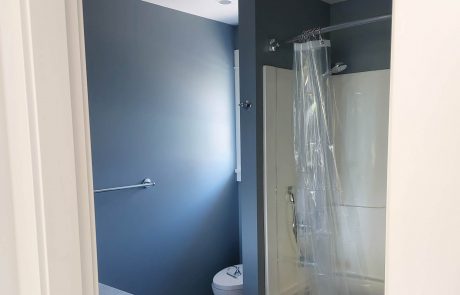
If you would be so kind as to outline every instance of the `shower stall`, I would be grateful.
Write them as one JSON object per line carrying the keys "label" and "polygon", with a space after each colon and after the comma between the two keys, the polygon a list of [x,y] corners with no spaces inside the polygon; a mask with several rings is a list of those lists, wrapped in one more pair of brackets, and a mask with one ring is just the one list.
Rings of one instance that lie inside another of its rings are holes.
{"label": "shower stall", "polygon": [[[325,39],[322,34],[336,30],[388,20],[390,16],[386,15],[325,28],[308,30],[291,40],[294,44],[294,68],[290,70],[268,67],[264,68],[265,211],[266,261],[266,283],[267,295],[382,295],[384,291],[384,265],[387,143],[388,121],[389,69],[341,74],[347,65],[341,62],[332,68],[330,60],[331,41]],[[271,41],[273,51],[279,47],[279,42]]]}

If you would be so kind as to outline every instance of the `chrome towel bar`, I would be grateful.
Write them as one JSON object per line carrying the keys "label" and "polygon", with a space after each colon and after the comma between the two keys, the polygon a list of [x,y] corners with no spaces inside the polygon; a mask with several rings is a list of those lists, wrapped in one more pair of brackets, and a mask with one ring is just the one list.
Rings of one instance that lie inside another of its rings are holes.
{"label": "chrome towel bar", "polygon": [[128,189],[139,188],[148,188],[156,185],[155,184],[155,183],[150,180],[152,179],[148,178],[146,178],[141,182],[143,183],[139,184],[124,186],[110,188],[100,189],[94,190],[94,193],[99,193],[113,191]]}

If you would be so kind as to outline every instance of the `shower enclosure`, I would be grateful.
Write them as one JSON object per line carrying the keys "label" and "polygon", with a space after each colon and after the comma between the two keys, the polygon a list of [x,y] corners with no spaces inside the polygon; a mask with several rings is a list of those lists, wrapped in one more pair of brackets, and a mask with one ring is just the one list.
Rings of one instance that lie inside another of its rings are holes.
{"label": "shower enclosure", "polygon": [[329,59],[330,42],[321,38],[317,29],[303,34],[304,42],[294,44],[294,67],[293,71],[268,67],[264,67],[265,99],[265,178],[266,270],[267,294],[332,295],[383,295],[386,188],[386,172],[389,78],[389,70],[382,70],[340,75],[333,75]]}

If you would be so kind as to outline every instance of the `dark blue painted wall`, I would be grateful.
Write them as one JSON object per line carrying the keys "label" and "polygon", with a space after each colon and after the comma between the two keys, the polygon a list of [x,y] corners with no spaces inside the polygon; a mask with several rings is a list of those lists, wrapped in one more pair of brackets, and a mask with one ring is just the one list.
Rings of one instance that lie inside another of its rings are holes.
{"label": "dark blue painted wall", "polygon": [[84,12],[94,179],[94,186],[98,188],[137,183],[145,177],[151,177],[157,184],[156,188],[145,190],[129,190],[95,195],[99,275],[101,282],[138,295],[149,294],[212,294],[211,285],[213,275],[222,268],[239,262],[238,211],[237,187],[234,175],[234,95],[233,67],[234,27],[157,6],[137,0],[84,0]]}
{"label": "dark blue painted wall", "polygon": [[[343,73],[348,73],[386,69],[390,69],[391,37],[391,20],[379,23],[371,24],[330,33],[332,62],[343,62],[347,64],[349,68]],[[349,0],[331,5],[330,12],[331,24],[335,24],[378,16],[389,14],[392,12],[392,0]]]}
{"label": "dark blue painted wall", "polygon": [[306,28],[327,25],[329,21],[329,6],[319,0],[246,0],[239,2],[239,38],[238,42],[240,50],[241,100],[251,100],[253,106],[250,110],[241,112],[242,159],[242,181],[239,187],[239,193],[242,228],[242,258],[245,269],[244,288],[245,295],[265,294],[264,237],[263,169],[263,65],[269,65],[289,68],[292,64],[292,47],[286,47],[276,53],[269,53],[265,51],[268,38],[276,37],[280,39],[286,39],[296,35]]}
{"label": "dark blue painted wall", "polygon": [[[260,234],[263,233],[263,226],[261,229],[259,220],[260,210],[257,195],[257,178],[256,139],[256,119],[254,111],[255,106],[247,111],[241,110],[240,122],[241,130],[241,164],[242,180],[239,185],[239,197],[241,220],[241,255],[244,268],[244,295],[251,295],[260,294],[260,277],[263,276],[263,272],[259,270],[259,266],[263,259],[259,252],[261,245]],[[239,1],[239,15],[238,42],[240,58],[240,97],[241,101],[250,100],[254,103],[254,95],[256,91],[255,77],[256,67],[256,51],[255,0]]]}

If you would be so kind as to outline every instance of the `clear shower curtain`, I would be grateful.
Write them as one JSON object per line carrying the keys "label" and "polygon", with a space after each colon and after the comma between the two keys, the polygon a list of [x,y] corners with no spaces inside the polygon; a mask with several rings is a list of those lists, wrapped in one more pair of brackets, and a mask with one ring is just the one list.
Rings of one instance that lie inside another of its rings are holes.
{"label": "clear shower curtain", "polygon": [[[363,268],[365,264],[359,252],[359,241],[351,241],[347,238],[353,218],[350,214],[350,210],[345,210],[343,205],[339,179],[334,152],[333,133],[334,119],[333,94],[330,84],[330,65],[328,55],[330,41],[320,39],[294,45],[294,67],[296,84],[294,102],[294,141],[296,168],[296,204],[295,211],[297,223],[297,239],[299,262],[302,275],[308,277],[308,287],[300,293],[312,295],[350,295],[355,294],[354,287],[350,286],[350,280],[365,282],[359,279],[365,272]],[[369,294],[363,282],[359,289],[359,295]],[[353,223],[353,230],[359,230],[359,226]]]}

